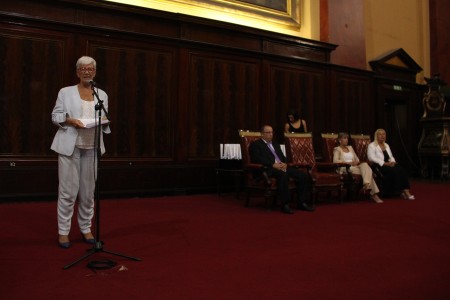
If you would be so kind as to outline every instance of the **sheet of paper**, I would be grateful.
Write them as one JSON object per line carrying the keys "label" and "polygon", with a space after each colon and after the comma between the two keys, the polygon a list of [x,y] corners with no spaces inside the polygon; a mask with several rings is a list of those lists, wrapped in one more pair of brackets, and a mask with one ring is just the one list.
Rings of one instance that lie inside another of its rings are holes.
{"label": "sheet of paper", "polygon": [[[95,127],[98,122],[98,120],[96,119],[79,119],[85,126],[86,128],[90,128]],[[109,120],[107,119],[102,119],[101,122],[102,125],[110,123],[109,122]]]}

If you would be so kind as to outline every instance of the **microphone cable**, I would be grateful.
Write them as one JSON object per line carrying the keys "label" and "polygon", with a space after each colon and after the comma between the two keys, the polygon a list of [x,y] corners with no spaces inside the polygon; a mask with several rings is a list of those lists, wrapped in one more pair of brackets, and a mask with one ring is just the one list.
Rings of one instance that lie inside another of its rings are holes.
{"label": "microphone cable", "polygon": [[91,269],[98,270],[103,270],[110,269],[116,266],[117,264],[116,262],[108,259],[104,259],[100,260],[93,260],[88,262],[87,267]]}

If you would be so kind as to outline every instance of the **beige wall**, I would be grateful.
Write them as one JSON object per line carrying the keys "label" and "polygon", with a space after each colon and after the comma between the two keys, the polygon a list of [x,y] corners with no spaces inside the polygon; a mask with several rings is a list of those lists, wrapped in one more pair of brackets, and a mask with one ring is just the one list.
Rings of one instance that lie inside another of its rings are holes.
{"label": "beige wall", "polygon": [[[332,63],[363,69],[371,69],[368,62],[400,48],[405,50],[423,70],[417,77],[417,83],[424,83],[423,76],[430,77],[429,0],[325,0],[329,9],[327,19],[329,38],[327,42],[333,43],[339,46],[332,56]],[[292,0],[299,4],[300,10],[301,29],[297,32],[251,22],[247,19],[231,18],[235,13],[228,14],[224,11],[220,12],[203,8],[185,7],[179,3],[197,2],[190,0],[184,0],[180,2],[169,0],[107,0],[110,1],[193,15],[269,30],[316,40],[320,40],[321,31],[320,0]]]}
{"label": "beige wall", "polygon": [[[319,22],[320,8],[320,0],[293,0],[286,2],[294,4],[299,8],[300,28],[293,29],[276,22],[272,22],[268,19],[262,19],[254,18],[244,10],[240,10],[227,4],[235,2],[231,1],[223,1],[222,5],[220,1],[198,0],[105,0],[108,1],[143,7],[165,11],[190,15],[252,27],[310,39],[319,40],[320,36],[320,26]],[[274,16],[276,19],[277,12]],[[236,4],[244,4],[238,2]],[[259,10],[255,9],[256,13]]]}
{"label": "beige wall", "polygon": [[[364,0],[365,8],[365,28],[366,56],[367,62],[378,58],[390,52],[399,48],[403,48],[417,64],[421,66],[423,70],[417,77],[417,83],[424,83],[423,76],[430,77],[429,19],[429,11],[428,0]],[[366,68],[370,69],[369,64]]]}

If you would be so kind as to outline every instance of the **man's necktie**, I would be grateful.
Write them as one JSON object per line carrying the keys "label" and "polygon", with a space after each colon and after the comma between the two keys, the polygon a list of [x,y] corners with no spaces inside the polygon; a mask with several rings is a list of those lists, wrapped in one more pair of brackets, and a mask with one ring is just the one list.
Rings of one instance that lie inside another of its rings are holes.
{"label": "man's necktie", "polygon": [[267,143],[267,144],[272,153],[275,157],[275,161],[276,163],[280,163],[281,161],[281,160],[278,156],[271,142]]}

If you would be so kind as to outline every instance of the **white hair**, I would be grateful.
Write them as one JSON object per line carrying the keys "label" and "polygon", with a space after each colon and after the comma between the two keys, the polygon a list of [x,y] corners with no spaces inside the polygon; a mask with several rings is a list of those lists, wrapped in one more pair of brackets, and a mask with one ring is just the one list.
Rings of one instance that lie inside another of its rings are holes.
{"label": "white hair", "polygon": [[96,61],[91,57],[87,56],[83,56],[79,58],[76,64],[76,67],[77,69],[83,65],[86,65],[93,64],[93,67],[96,68]]}

